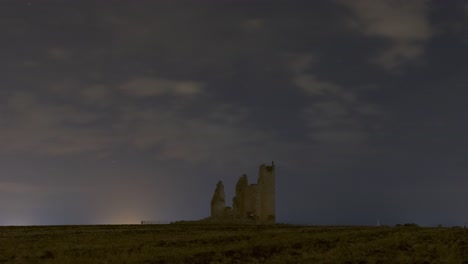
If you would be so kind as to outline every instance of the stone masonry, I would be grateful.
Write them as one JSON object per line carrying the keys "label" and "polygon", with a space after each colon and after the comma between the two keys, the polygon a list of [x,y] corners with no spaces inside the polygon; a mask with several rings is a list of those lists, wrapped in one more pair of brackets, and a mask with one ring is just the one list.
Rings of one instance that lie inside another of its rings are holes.
{"label": "stone masonry", "polygon": [[264,164],[260,165],[258,180],[256,184],[249,184],[247,176],[245,174],[240,177],[236,185],[235,196],[233,199],[232,207],[225,207],[225,199],[224,186],[222,182],[218,182],[216,189],[211,202],[211,220],[222,220],[246,222],[250,222],[260,224],[274,224],[276,220],[275,207],[275,166],[273,161],[270,167]]}

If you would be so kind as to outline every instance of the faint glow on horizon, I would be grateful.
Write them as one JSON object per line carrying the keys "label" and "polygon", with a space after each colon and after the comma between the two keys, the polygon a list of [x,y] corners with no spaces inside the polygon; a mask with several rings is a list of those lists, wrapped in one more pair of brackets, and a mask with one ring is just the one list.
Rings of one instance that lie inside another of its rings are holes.
{"label": "faint glow on horizon", "polygon": [[140,224],[142,220],[149,220],[144,216],[148,216],[151,212],[144,208],[118,208],[120,209],[115,209],[102,216],[99,220],[99,224]]}
{"label": "faint glow on horizon", "polygon": [[138,224],[140,223],[142,219],[132,215],[123,215],[119,216],[115,216],[105,220],[97,224],[118,224],[116,225],[123,224]]}
{"label": "faint glow on horizon", "polygon": [[26,217],[22,217],[18,215],[15,215],[10,217],[6,217],[0,221],[0,226],[25,226],[40,225],[39,221],[35,218],[30,216]]}

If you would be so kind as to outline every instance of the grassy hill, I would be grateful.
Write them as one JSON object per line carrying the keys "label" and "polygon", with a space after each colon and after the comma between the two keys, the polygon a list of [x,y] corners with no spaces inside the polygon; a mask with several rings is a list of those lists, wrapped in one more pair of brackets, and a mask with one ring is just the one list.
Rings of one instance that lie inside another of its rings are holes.
{"label": "grassy hill", "polygon": [[175,263],[468,263],[468,229],[456,228],[383,227],[312,227],[283,225],[265,226],[243,225],[173,224],[165,225],[55,226],[11,227],[0,227],[0,263]]}

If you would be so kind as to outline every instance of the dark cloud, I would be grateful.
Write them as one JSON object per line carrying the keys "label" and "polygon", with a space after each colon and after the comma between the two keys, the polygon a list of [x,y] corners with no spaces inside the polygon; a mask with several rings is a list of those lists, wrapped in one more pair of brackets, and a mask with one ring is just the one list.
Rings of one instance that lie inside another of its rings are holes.
{"label": "dark cloud", "polygon": [[183,96],[190,96],[196,95],[202,92],[203,88],[203,84],[195,82],[189,81],[177,81],[161,79],[153,78],[136,78],[121,85],[120,88],[124,93],[135,96],[159,96],[168,94],[172,95]]}
{"label": "dark cloud", "polygon": [[360,0],[358,1],[340,1],[338,2],[348,7],[354,15],[348,22],[350,28],[358,31],[370,36],[380,37],[388,41],[387,47],[379,54],[375,58],[371,58],[372,61],[388,69],[392,69],[399,66],[403,62],[414,60],[421,56],[424,51],[424,45],[431,36],[432,32],[428,15],[429,9],[429,1],[380,1]]}

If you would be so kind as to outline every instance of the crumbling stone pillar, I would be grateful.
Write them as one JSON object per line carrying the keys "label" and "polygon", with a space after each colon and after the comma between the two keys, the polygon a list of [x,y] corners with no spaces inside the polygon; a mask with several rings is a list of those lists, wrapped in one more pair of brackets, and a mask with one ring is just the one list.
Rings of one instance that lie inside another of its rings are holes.
{"label": "crumbling stone pillar", "polygon": [[260,166],[259,173],[258,185],[259,187],[258,191],[260,199],[260,206],[258,213],[260,222],[267,224],[274,224],[276,220],[275,206],[275,184],[275,166],[273,161],[271,166],[267,166],[263,164]]}
{"label": "crumbling stone pillar", "polygon": [[211,201],[211,217],[216,217],[218,218],[223,216],[224,215],[225,207],[225,197],[224,186],[221,180],[217,184],[214,194]]}
{"label": "crumbling stone pillar", "polygon": [[234,212],[236,216],[236,217],[245,218],[247,210],[246,205],[247,200],[246,199],[246,190],[248,187],[248,180],[246,175],[244,173],[239,179],[236,185],[236,195],[234,199],[235,204],[233,204],[234,208]]}

